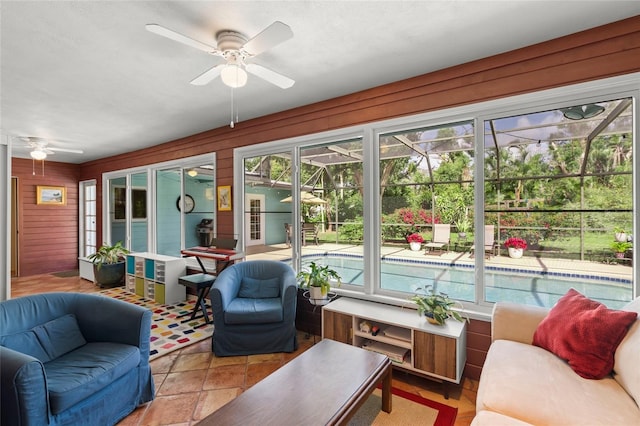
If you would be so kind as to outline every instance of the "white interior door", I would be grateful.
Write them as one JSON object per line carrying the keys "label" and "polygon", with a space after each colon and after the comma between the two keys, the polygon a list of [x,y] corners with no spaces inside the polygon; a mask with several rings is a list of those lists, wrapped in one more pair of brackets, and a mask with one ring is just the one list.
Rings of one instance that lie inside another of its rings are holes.
{"label": "white interior door", "polygon": [[245,197],[245,246],[261,245],[265,245],[265,196],[262,194],[247,194]]}

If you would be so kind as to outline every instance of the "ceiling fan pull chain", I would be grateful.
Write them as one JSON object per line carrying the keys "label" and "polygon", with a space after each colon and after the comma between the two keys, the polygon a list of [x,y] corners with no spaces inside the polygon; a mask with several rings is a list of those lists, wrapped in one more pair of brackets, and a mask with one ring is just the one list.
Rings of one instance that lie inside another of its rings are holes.
{"label": "ceiling fan pull chain", "polygon": [[236,101],[235,108],[235,123],[238,123],[239,122],[238,113],[239,108],[237,104],[237,103]]}
{"label": "ceiling fan pull chain", "polygon": [[231,92],[231,116],[230,127],[233,128],[234,128],[234,123],[233,119],[234,111],[234,91],[233,87],[230,88]]}

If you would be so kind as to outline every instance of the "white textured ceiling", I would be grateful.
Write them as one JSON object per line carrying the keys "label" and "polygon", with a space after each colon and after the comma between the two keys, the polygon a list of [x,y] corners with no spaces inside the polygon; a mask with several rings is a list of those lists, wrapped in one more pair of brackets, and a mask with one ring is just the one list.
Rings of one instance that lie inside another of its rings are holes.
{"label": "white textured ceiling", "polygon": [[[515,49],[640,14],[640,1],[260,1],[1,1],[0,130],[6,135],[50,138],[54,147],[83,149],[84,154],[55,153],[49,160],[79,163],[157,144],[230,124],[230,90],[218,79],[206,86],[190,86],[189,81],[220,61],[216,57],[147,32],[144,24],[156,23],[215,46],[215,32],[231,28],[252,37],[277,19],[291,26],[295,37],[256,57],[254,62],[271,68],[296,80],[295,86],[285,91],[250,75],[246,87],[234,91],[241,121],[328,99]],[[14,142],[13,156],[28,157],[28,151],[19,140]]]}

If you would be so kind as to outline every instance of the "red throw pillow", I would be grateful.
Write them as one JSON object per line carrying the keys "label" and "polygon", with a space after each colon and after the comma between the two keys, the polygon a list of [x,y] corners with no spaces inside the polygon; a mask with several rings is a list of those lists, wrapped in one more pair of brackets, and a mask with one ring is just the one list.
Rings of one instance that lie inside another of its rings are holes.
{"label": "red throw pillow", "polygon": [[574,371],[582,377],[590,379],[601,379],[608,375],[613,370],[615,350],[626,334],[630,325],[635,321],[638,313],[608,309],[601,303],[587,298],[574,289],[570,289],[556,304],[538,326],[533,336],[533,345],[541,347],[566,360]]}

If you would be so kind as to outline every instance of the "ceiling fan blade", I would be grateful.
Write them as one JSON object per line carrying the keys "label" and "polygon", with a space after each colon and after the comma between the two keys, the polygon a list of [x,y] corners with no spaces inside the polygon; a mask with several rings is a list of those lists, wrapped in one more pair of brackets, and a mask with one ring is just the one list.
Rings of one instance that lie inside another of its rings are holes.
{"label": "ceiling fan blade", "polygon": [[226,64],[220,64],[206,71],[195,78],[189,83],[193,85],[198,85],[198,86],[207,84],[219,76],[222,69]]}
{"label": "ceiling fan blade", "polygon": [[172,40],[192,47],[203,51],[209,53],[215,53],[219,51],[216,48],[191,38],[169,29],[161,26],[157,24],[148,24],[144,26],[147,30],[158,35],[168,38]]}
{"label": "ceiling fan blade", "polygon": [[247,64],[246,69],[249,73],[253,74],[265,80],[270,83],[275,85],[283,89],[291,88],[294,85],[295,81],[285,76],[260,65],[254,64]]}
{"label": "ceiling fan blade", "polygon": [[289,39],[293,37],[293,32],[289,26],[279,21],[276,21],[243,45],[243,50],[253,56],[255,56]]}
{"label": "ceiling fan blade", "polygon": [[72,153],[83,154],[83,151],[78,149],[59,148],[55,147],[48,146],[45,148],[45,152],[48,151],[53,151],[50,153],[57,152],[65,152]]}

